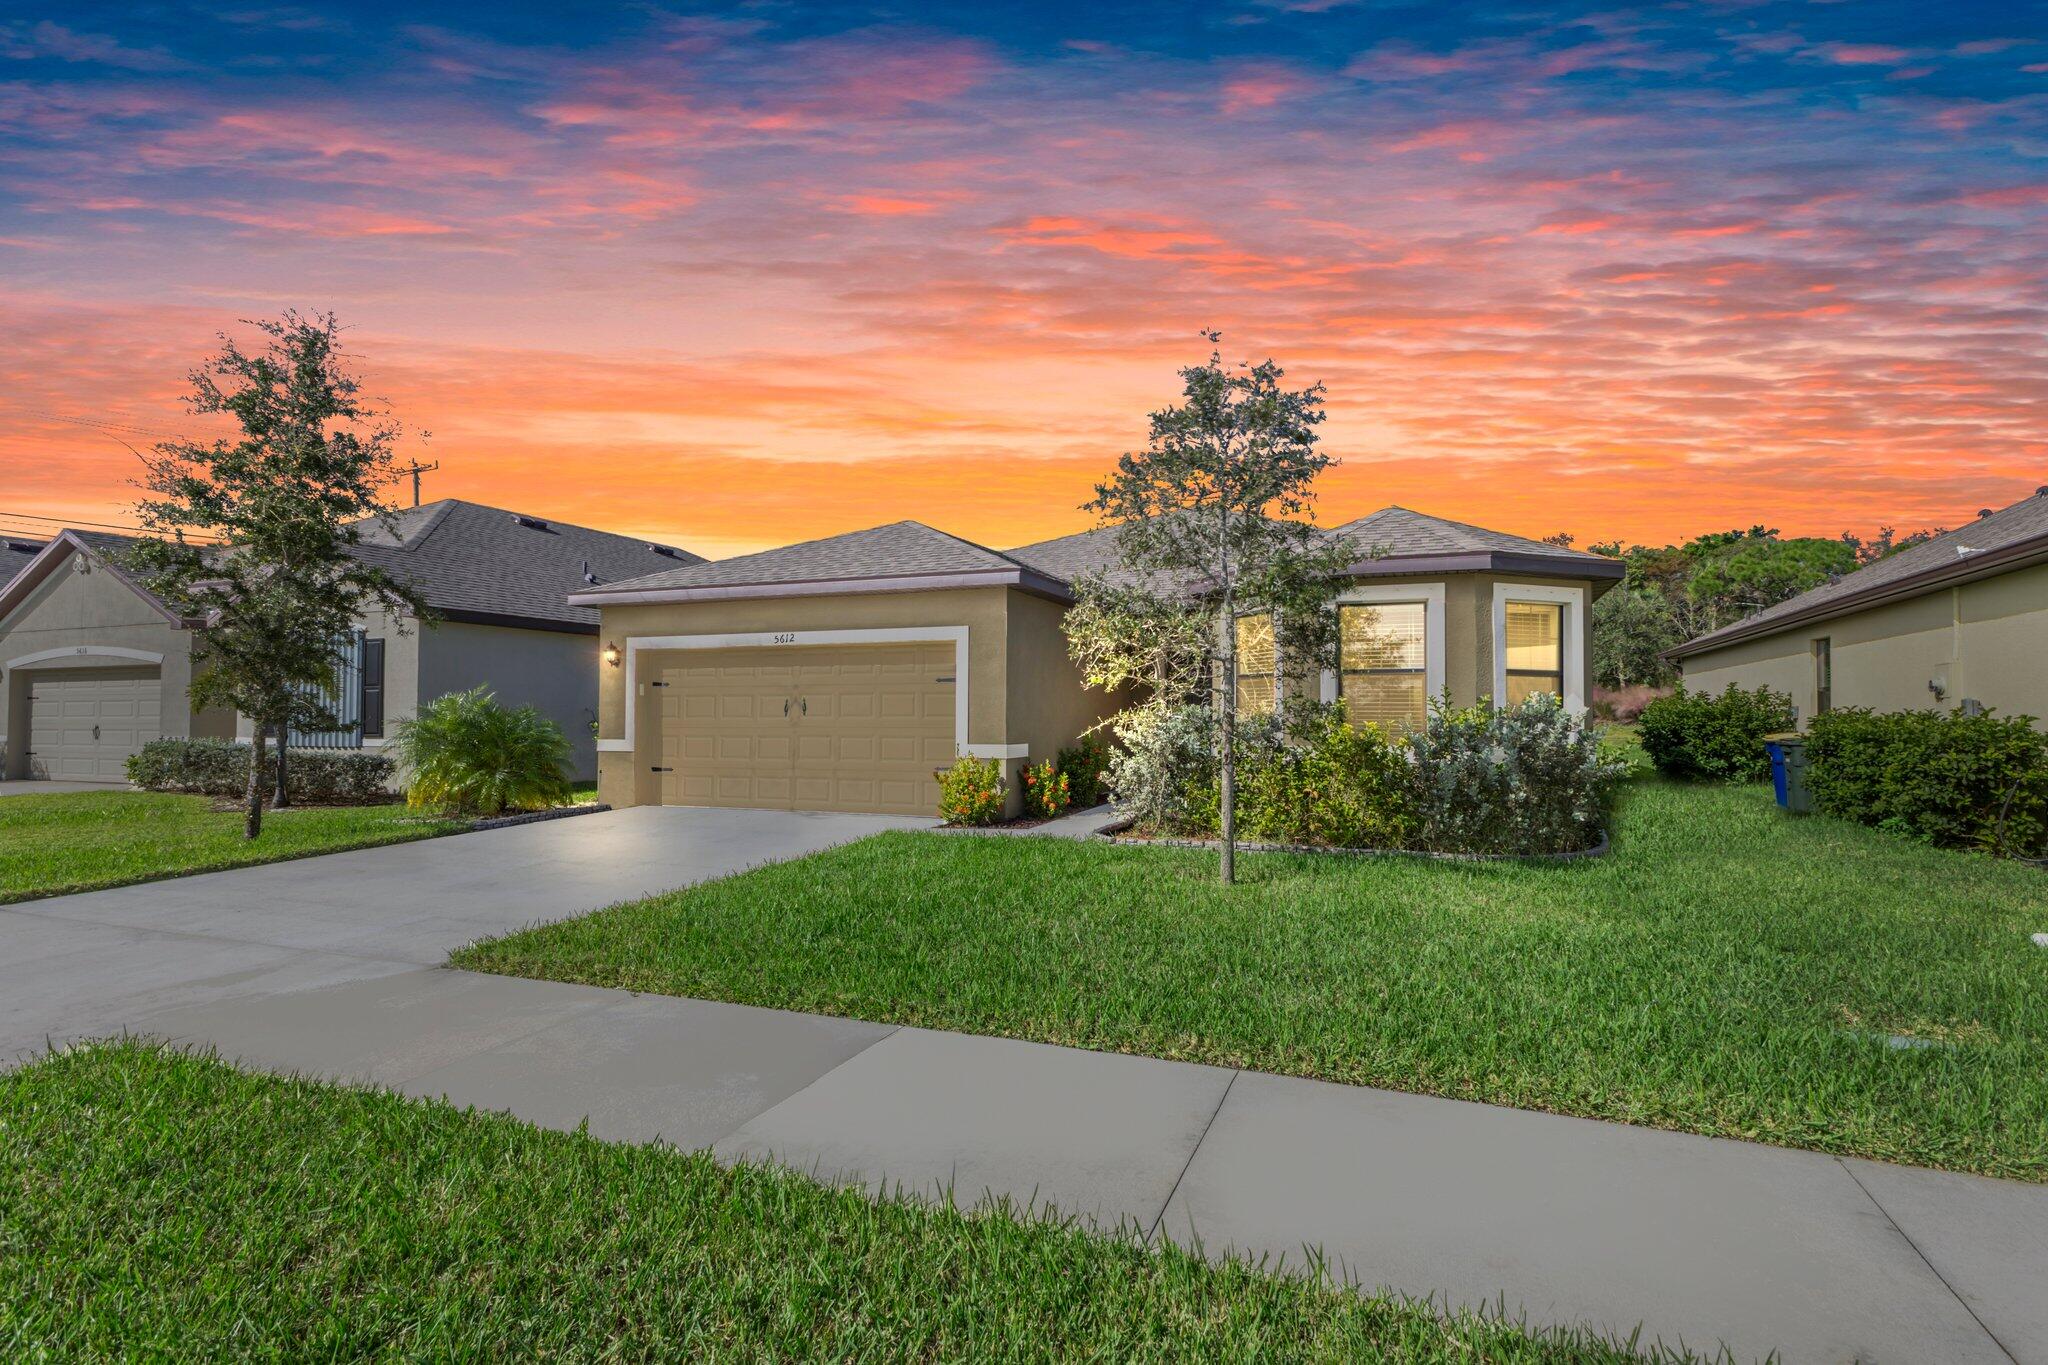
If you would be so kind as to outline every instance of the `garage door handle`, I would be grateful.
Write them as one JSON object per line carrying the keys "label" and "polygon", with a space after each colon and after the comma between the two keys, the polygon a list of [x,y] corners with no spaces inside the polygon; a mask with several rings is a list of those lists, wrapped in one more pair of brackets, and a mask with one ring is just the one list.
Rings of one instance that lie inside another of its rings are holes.
{"label": "garage door handle", "polygon": [[799,701],[800,714],[807,715],[807,698]]}
{"label": "garage door handle", "polygon": [[99,725],[95,724],[93,728],[93,737],[96,742],[100,738],[101,730]]}
{"label": "garage door handle", "polygon": [[791,708],[791,700],[786,698],[784,706],[784,716],[787,717]]}
{"label": "garage door handle", "polygon": [[661,773],[669,772],[673,770],[671,767],[657,766],[651,766],[650,772]]}

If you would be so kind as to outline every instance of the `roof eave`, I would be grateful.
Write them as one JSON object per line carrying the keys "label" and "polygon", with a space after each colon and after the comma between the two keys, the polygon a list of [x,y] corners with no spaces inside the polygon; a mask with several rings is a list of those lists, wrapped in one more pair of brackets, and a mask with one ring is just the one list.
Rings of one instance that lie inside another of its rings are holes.
{"label": "roof eave", "polygon": [[571,606],[592,607],[746,599],[763,599],[942,590],[952,588],[1009,586],[1060,602],[1071,602],[1074,594],[1063,581],[1022,568],[933,574],[887,575],[764,583],[633,588],[629,585],[569,594],[567,601]]}
{"label": "roof eave", "polygon": [[1619,581],[1627,571],[1622,561],[1599,558],[1580,560],[1508,551],[1477,551],[1439,554],[1394,555],[1356,560],[1345,569],[1346,576],[1358,577],[1436,573],[1489,572]]}
{"label": "roof eave", "polygon": [[1750,626],[1740,623],[1702,636],[1662,652],[1659,657],[1672,662],[1754,639],[1766,638],[1797,627],[1836,618],[1930,592],[2048,561],[2048,532],[1859,591]]}

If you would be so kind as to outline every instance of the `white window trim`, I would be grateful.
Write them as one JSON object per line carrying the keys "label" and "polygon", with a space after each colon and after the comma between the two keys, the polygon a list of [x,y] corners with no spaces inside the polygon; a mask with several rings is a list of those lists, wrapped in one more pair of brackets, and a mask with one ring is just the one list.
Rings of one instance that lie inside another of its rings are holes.
{"label": "white window trim", "polygon": [[[1445,618],[1446,586],[1441,581],[1406,584],[1364,585],[1347,589],[1336,598],[1333,610],[1348,605],[1384,605],[1421,603],[1425,610],[1425,656],[1424,669],[1426,704],[1441,695],[1445,686],[1446,623]],[[1322,701],[1335,702],[1341,695],[1339,670],[1326,668],[1322,673]]]}
{"label": "white window trim", "polygon": [[953,642],[954,652],[956,753],[981,758],[1028,757],[1028,745],[970,745],[967,740],[969,705],[969,631],[966,625],[951,626],[745,632],[717,634],[628,637],[625,648],[624,676],[625,738],[597,740],[598,752],[635,752],[639,689],[639,656],[644,650],[667,651],[797,647],[826,644]]}
{"label": "white window trim", "polygon": [[1586,681],[1584,675],[1584,648],[1586,621],[1586,594],[1585,589],[1499,582],[1494,585],[1492,616],[1493,638],[1493,703],[1504,706],[1507,693],[1506,646],[1506,609],[1509,602],[1563,603],[1562,672],[1565,710],[1582,714],[1586,708]]}

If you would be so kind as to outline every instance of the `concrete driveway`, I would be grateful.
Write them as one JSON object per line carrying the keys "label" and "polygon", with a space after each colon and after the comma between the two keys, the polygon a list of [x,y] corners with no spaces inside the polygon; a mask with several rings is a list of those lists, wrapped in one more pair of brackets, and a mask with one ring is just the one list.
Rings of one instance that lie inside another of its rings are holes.
{"label": "concrete driveway", "polygon": [[155,1014],[182,1005],[258,998],[439,965],[453,949],[473,940],[820,850],[885,829],[925,827],[933,822],[881,816],[643,807],[15,904],[0,907],[0,1061],[71,1038],[139,1029]]}

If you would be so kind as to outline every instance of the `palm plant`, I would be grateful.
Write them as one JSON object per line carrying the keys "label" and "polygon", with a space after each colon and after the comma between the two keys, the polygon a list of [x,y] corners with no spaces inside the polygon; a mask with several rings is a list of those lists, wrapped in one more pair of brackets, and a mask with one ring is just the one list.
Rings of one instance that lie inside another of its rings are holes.
{"label": "palm plant", "polygon": [[447,694],[420,708],[415,718],[398,724],[392,746],[407,775],[408,805],[482,816],[493,816],[507,809],[534,809],[567,803],[571,790],[564,771],[571,750],[559,726],[531,706],[508,708],[498,704],[488,688],[481,686],[468,691]]}

